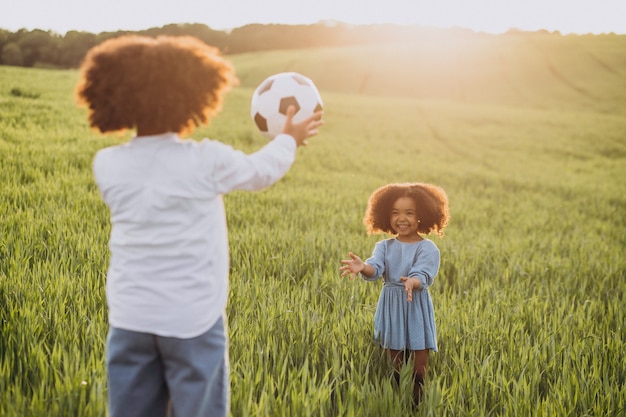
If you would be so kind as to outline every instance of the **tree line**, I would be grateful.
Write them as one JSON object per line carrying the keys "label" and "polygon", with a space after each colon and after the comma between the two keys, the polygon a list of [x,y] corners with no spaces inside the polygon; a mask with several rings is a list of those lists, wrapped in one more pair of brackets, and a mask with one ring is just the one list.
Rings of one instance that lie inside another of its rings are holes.
{"label": "tree line", "polygon": [[[338,22],[321,22],[309,25],[251,24],[228,31],[214,30],[203,24],[171,24],[161,27],[138,31],[126,31],[104,32],[97,34],[79,31],[69,31],[63,35],[50,31],[20,29],[14,33],[0,28],[0,64],[27,67],[60,68],[77,68],[88,50],[107,39],[127,34],[136,34],[154,37],[161,35],[180,36],[187,35],[196,37],[205,42],[218,48],[225,54],[231,54],[278,49],[291,49],[324,46],[336,46],[397,41],[404,39],[411,39],[427,32],[431,34],[435,29],[416,26],[404,26],[387,24],[369,25],[349,25]],[[461,28],[456,31],[467,31]]]}

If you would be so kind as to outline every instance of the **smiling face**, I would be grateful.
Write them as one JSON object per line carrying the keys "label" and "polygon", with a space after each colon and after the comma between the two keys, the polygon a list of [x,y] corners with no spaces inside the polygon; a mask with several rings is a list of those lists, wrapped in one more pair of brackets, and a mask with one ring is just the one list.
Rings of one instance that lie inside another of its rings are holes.
{"label": "smiling face", "polygon": [[421,240],[422,238],[418,233],[419,220],[417,217],[417,208],[416,203],[411,197],[399,197],[394,203],[391,211],[390,224],[397,234],[398,241],[407,242],[415,242]]}

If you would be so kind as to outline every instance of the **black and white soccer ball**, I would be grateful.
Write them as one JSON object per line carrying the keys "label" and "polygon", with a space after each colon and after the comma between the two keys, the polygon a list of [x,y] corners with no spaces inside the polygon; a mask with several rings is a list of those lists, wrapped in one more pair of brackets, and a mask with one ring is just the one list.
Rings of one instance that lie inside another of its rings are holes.
{"label": "black and white soccer ball", "polygon": [[293,120],[296,123],[303,120],[318,111],[323,109],[323,103],[319,92],[312,80],[296,72],[285,72],[272,75],[263,81],[253,93],[251,105],[251,116],[255,124],[263,136],[270,140],[281,133],[286,119],[286,113],[289,106],[294,104],[296,111]]}

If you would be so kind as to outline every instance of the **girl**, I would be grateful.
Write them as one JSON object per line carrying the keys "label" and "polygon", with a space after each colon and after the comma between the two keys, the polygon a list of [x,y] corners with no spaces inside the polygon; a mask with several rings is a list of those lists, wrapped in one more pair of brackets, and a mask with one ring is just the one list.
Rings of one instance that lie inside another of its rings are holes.
{"label": "girl", "polygon": [[229,261],[227,231],[222,195],[235,190],[260,190],[279,180],[290,168],[295,158],[297,147],[305,144],[322,123],[320,112],[298,123],[293,123],[294,107],[289,108],[283,132],[257,152],[247,155],[215,140],[183,140],[180,136],[209,121],[220,110],[224,95],[236,81],[232,66],[218,54],[217,50],[192,37],[157,37],[126,36],[106,41],[91,50],[82,65],[77,89],[78,101],[88,107],[90,125],[103,133],[133,129],[137,134],[128,143],[100,150],[94,158],[93,169],[96,182],[111,215],[110,260],[106,285],[109,325],[106,349],[109,407],[110,417],[163,417],[170,410],[174,417],[226,417],[229,413],[229,367],[225,307],[227,302]]}
{"label": "girl", "polygon": [[441,237],[449,219],[447,195],[443,189],[434,185],[422,183],[387,184],[374,191],[369,199],[364,220],[368,233],[388,233],[396,236],[377,243],[371,257],[364,261],[353,253],[349,253],[350,259],[342,260],[341,276],[349,275],[351,280],[358,273],[367,281],[374,281],[383,276],[384,282],[374,319],[374,338],[388,353],[394,365],[394,378],[399,382],[400,370],[405,361],[411,359],[413,366],[414,390],[413,399],[416,406],[420,402],[428,361],[429,350],[437,351],[436,334],[433,305],[428,290],[438,271],[441,253],[433,242],[420,236],[433,232]]}

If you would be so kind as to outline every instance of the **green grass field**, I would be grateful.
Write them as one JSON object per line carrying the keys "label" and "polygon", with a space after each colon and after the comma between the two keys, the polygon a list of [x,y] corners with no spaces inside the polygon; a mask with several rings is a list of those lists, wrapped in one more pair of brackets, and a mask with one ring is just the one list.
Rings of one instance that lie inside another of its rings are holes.
{"label": "green grass field", "polygon": [[[520,34],[507,36],[439,37],[405,44],[273,52],[232,56],[242,85],[229,94],[222,114],[208,127],[194,132],[194,138],[213,137],[251,153],[265,143],[248,116],[250,94],[262,78],[279,71],[299,71],[316,81],[324,99],[326,124],[321,134],[299,151],[296,163],[284,180],[260,193],[234,193],[226,197],[232,265],[229,307],[232,416],[397,416],[411,413],[409,368],[399,390],[390,384],[391,368],[372,338],[373,316],[381,284],[341,278],[337,268],[350,250],[366,258],[380,236],[367,236],[361,221],[369,193],[386,182],[431,181],[448,190],[452,219],[444,238],[431,237],[442,251],[441,270],[431,290],[436,315],[440,352],[431,355],[425,399],[416,416],[626,416],[626,344],[624,300],[626,285],[626,36],[568,36]],[[84,109],[77,108],[72,97],[77,72],[0,67],[0,416],[106,416],[106,378],[103,356],[107,328],[104,292],[109,225],[107,209],[100,200],[91,173],[91,160],[98,149],[127,140],[128,136],[100,136],[88,129]]]}

